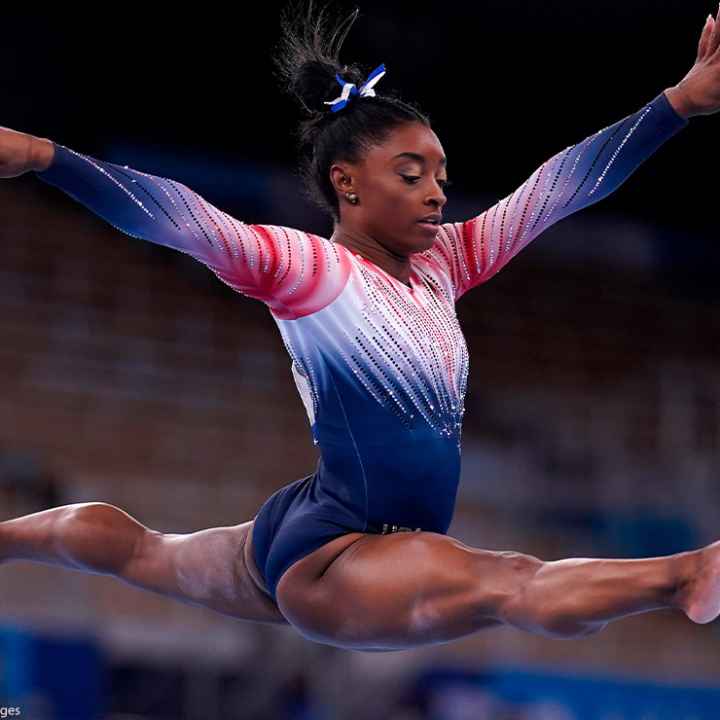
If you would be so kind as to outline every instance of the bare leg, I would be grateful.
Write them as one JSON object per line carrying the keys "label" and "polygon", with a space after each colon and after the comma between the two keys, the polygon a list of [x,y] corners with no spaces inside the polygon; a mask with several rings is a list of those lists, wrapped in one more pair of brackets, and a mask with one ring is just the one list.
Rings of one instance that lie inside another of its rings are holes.
{"label": "bare leg", "polygon": [[[634,560],[572,559],[542,563],[529,581],[502,609],[509,623],[533,631],[555,625],[562,635],[566,628],[571,632],[573,627],[584,627],[591,632],[618,618],[659,609],[680,609],[694,622],[704,624],[716,619],[720,613],[720,541],[698,550],[663,557]],[[549,613],[542,610],[546,606],[552,609]]]}
{"label": "bare leg", "polygon": [[148,529],[119,508],[103,503],[81,503],[47,510],[0,523],[0,562],[27,560],[98,574],[111,575],[128,583],[190,604],[203,606],[239,619],[282,623],[286,622],[273,602],[256,588],[249,575],[245,563],[245,545],[251,522],[231,527],[214,528],[188,534],[165,534]]}
{"label": "bare leg", "polygon": [[565,637],[586,635],[600,630],[610,621],[631,615],[657,610],[677,607],[678,593],[691,575],[696,559],[690,552],[666,557],[632,560],[586,559],[580,558],[548,562],[520,560],[519,577],[526,578],[498,608],[500,617],[508,624],[534,633]]}
{"label": "bare leg", "polygon": [[680,609],[697,622],[707,622],[720,612],[720,543],[701,550],[658,558],[635,560],[578,559],[544,562],[532,556],[511,552],[493,552],[471,548],[448,536],[423,532],[376,536],[363,535],[339,539],[333,556],[330,544],[294,564],[283,576],[278,586],[278,603],[285,616],[304,635],[318,641],[355,649],[396,649],[449,641],[504,623],[533,633],[555,637],[579,637],[597,632],[614,619],[663,608]]}

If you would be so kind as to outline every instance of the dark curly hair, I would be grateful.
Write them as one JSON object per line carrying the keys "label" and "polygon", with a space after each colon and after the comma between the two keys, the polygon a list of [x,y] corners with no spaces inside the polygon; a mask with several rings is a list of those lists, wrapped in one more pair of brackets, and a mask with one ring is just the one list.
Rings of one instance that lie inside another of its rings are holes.
{"label": "dark curly hair", "polygon": [[330,177],[330,166],[337,161],[358,162],[369,148],[382,143],[393,129],[408,122],[415,122],[430,126],[430,119],[416,107],[391,94],[378,95],[358,100],[357,96],[342,110],[335,113],[323,102],[337,98],[341,90],[336,79],[337,72],[348,82],[361,86],[367,75],[358,65],[341,65],[339,59],[340,49],[359,13],[357,8],[345,17],[331,14],[327,5],[318,8],[313,0],[300,0],[287,6],[281,17],[282,36],[274,59],[283,88],[297,100],[307,118],[300,123],[298,134],[300,161],[300,172],[309,199],[331,215],[336,222],[340,220],[339,202]]}

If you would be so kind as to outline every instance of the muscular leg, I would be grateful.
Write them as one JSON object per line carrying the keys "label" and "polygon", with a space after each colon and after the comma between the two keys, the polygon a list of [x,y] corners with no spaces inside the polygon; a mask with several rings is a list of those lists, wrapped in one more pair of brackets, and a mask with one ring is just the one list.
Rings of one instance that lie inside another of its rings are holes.
{"label": "muscular leg", "polygon": [[246,564],[246,541],[252,522],[230,527],[215,528],[187,534],[164,534],[147,528],[120,509],[106,503],[81,503],[47,510],[0,523],[0,561],[27,560],[65,567],[89,573],[111,575],[132,585],[194,605],[203,606],[234,618],[273,623],[286,622],[271,599],[259,591],[249,575]]}
{"label": "muscular leg", "polygon": [[328,545],[291,566],[278,584],[278,605],[290,622],[310,639],[354,649],[396,649],[450,641],[494,625],[507,624],[533,633],[556,637],[577,637],[600,631],[608,622],[625,616],[663,608],[679,608],[697,622],[707,622],[720,612],[720,542],[695,552],[641,560],[572,559],[548,562],[521,553],[487,551],[471,548],[450,537],[424,532],[338,538],[338,548],[347,545],[333,557]]}

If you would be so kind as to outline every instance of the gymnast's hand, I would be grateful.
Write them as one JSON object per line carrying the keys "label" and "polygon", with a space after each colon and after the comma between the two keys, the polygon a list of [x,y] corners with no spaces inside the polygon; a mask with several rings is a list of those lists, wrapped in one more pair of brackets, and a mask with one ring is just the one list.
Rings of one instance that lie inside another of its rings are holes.
{"label": "gymnast's hand", "polygon": [[677,112],[687,118],[697,115],[709,115],[720,111],[720,8],[716,18],[708,17],[700,37],[697,58],[694,66],[678,85],[666,91],[666,96]]}
{"label": "gymnast's hand", "polygon": [[47,169],[51,163],[54,155],[54,146],[50,140],[40,138],[24,133],[15,131],[8,128],[0,127],[0,178],[12,178],[31,171],[41,171]]}

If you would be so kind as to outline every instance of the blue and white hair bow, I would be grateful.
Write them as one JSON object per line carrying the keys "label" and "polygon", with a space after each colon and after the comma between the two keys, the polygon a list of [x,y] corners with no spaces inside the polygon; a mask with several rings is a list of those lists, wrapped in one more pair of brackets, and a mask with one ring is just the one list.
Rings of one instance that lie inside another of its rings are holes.
{"label": "blue and white hair bow", "polygon": [[353,96],[358,95],[361,97],[375,97],[376,94],[373,88],[382,78],[386,72],[384,63],[372,71],[363,85],[358,89],[354,83],[347,83],[339,74],[335,75],[338,82],[342,89],[341,95],[333,101],[327,101],[323,104],[330,105],[332,112],[337,112],[343,109],[348,103]]}

